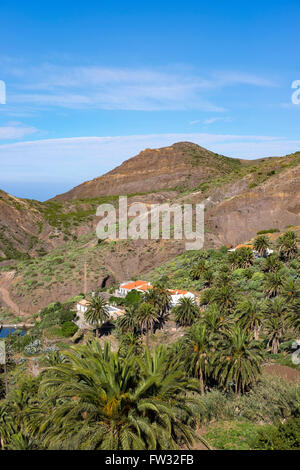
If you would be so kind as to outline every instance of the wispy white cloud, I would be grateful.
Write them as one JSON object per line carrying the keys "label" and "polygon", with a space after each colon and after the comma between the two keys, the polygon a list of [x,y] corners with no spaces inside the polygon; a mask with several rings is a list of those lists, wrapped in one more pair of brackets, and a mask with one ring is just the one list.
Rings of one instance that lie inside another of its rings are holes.
{"label": "wispy white cloud", "polygon": [[230,122],[233,120],[229,117],[213,117],[211,118],[205,119],[203,123],[206,125],[209,125],[219,121],[226,122]]}
{"label": "wispy white cloud", "polygon": [[232,122],[232,120],[230,117],[226,116],[227,117],[217,116],[219,117],[214,117],[208,118],[203,121],[202,121],[199,119],[190,121],[189,124],[192,125],[200,124],[209,125],[219,121],[226,122]]}
{"label": "wispy white cloud", "polygon": [[221,71],[214,73],[214,77],[219,86],[247,85],[263,87],[277,87],[278,85],[276,81],[257,75],[243,72],[235,71]]}
{"label": "wispy white cloud", "polygon": [[[275,86],[270,80],[258,76],[244,74],[237,72],[226,72],[210,74],[205,78],[195,71],[184,67],[159,69],[151,68],[120,68],[93,66],[88,67],[60,66],[48,64],[43,64],[38,67],[26,67],[14,66],[12,70],[13,82],[11,87],[8,91],[7,101],[13,104],[46,107],[60,107],[74,109],[82,109],[91,108],[113,110],[186,110],[195,109],[210,112],[221,112],[225,111],[223,106],[214,103],[213,90],[231,86],[242,85],[265,87]],[[9,66],[6,71],[9,75]]]}
{"label": "wispy white cloud", "polygon": [[23,125],[22,123],[16,122],[10,122],[0,128],[0,139],[5,140],[10,140],[21,139],[29,135],[31,135],[37,132],[37,129],[34,127]]}
{"label": "wispy white cloud", "polygon": [[204,124],[209,125],[207,124],[212,124],[218,121],[219,119],[215,117],[211,118],[204,120]]}

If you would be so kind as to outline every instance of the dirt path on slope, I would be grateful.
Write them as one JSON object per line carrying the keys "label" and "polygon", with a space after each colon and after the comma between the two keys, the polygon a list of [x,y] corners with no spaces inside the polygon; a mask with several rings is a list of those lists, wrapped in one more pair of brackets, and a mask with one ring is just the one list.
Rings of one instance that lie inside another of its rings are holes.
{"label": "dirt path on slope", "polygon": [[288,366],[277,364],[271,364],[263,367],[263,374],[271,376],[278,376],[284,379],[289,381],[296,382],[300,381],[300,370],[298,370]]}
{"label": "dirt path on slope", "polygon": [[13,313],[19,316],[31,316],[31,314],[26,312],[22,311],[16,303],[11,299],[9,291],[9,287],[14,277],[14,272],[5,272],[0,275],[0,300],[3,301],[6,306],[11,309]]}
{"label": "dirt path on slope", "polygon": [[41,372],[38,361],[37,359],[30,359],[29,362],[29,370],[31,374],[35,377],[37,377],[40,373]]}

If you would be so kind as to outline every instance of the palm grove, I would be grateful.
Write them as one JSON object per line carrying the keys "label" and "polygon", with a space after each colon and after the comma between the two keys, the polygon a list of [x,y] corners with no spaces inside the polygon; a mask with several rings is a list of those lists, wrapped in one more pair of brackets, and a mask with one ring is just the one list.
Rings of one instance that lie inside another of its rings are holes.
{"label": "palm grove", "polygon": [[[269,361],[286,347],[289,355],[292,341],[300,335],[300,261],[296,233],[290,230],[278,238],[273,254],[266,256],[271,243],[267,236],[261,235],[255,239],[254,246],[259,255],[256,259],[251,249],[244,247],[229,254],[225,248],[194,253],[183,268],[191,284],[201,289],[200,305],[188,298],[182,299],[176,307],[171,308],[171,298],[166,289],[167,275],[158,279],[154,287],[144,295],[134,293],[126,306],[126,313],[114,323],[113,336],[118,339],[118,350],[113,350],[108,340],[102,348],[98,338],[109,316],[106,302],[98,295],[90,299],[85,319],[95,328],[96,338],[62,352],[55,351],[48,355],[41,373],[36,377],[20,374],[15,385],[11,384],[8,396],[3,391],[0,403],[0,440],[2,449],[173,449],[192,447],[199,439],[199,427],[205,422],[218,417],[220,400],[224,400],[223,411],[232,405],[230,415],[249,413],[246,403],[257,393],[265,380],[261,373],[263,364]],[[252,418],[272,425],[272,414],[276,414],[276,423],[288,418],[296,421],[299,433],[300,389],[280,411],[271,409],[280,385],[272,393],[263,415],[252,408]],[[166,327],[171,319],[182,333],[173,343],[151,347],[152,335]],[[275,433],[273,429],[260,438],[261,444],[253,444],[253,448],[266,448],[274,446],[269,437]],[[13,353],[14,339],[7,342]],[[8,367],[17,367],[12,360]]]}

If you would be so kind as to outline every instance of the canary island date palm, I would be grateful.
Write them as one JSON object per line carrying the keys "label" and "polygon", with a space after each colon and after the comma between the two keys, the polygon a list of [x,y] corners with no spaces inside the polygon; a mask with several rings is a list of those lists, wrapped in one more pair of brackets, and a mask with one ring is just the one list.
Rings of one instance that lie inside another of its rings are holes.
{"label": "canary island date palm", "polygon": [[203,395],[205,388],[205,384],[210,374],[212,368],[215,349],[214,348],[213,336],[209,331],[206,325],[198,323],[193,325],[185,335],[185,344],[186,366],[189,373],[200,381],[200,390]]}
{"label": "canary island date palm", "polygon": [[214,279],[214,272],[211,270],[207,270],[204,275],[203,278],[205,288],[206,287],[211,287],[213,283]]}
{"label": "canary island date palm", "polygon": [[205,289],[202,293],[200,299],[200,305],[205,306],[206,306],[210,305],[214,303],[215,293],[216,295],[217,288],[213,287],[211,288]]}
{"label": "canary island date palm", "polygon": [[196,303],[194,299],[189,297],[182,297],[178,302],[178,303],[174,308],[174,315],[176,323],[181,326],[190,326],[199,318],[200,314],[199,308]]}
{"label": "canary island date palm", "polygon": [[224,285],[219,288],[216,288],[214,292],[213,299],[212,299],[214,304],[215,303],[218,307],[223,315],[227,314],[232,312],[235,306],[237,301],[237,297],[235,289],[230,285]]}
{"label": "canary island date palm", "polygon": [[14,422],[12,414],[8,403],[4,401],[1,403],[0,401],[0,449],[4,450],[6,448],[11,437],[14,433],[15,432],[14,427]]}
{"label": "canary island date palm", "polygon": [[9,396],[10,412],[11,412],[16,430],[16,432],[20,432],[24,435],[28,430],[28,408],[34,405],[36,401],[40,378],[39,376],[35,378],[27,374],[22,380],[22,381],[18,383],[18,387],[11,390]]}
{"label": "canary island date palm", "polygon": [[298,246],[297,248],[298,237],[296,233],[292,231],[288,231],[280,237],[279,236],[278,243],[277,242],[280,256],[284,261],[288,261],[295,258],[298,254]]}
{"label": "canary island date palm", "polygon": [[300,331],[300,299],[296,299],[293,303],[290,304],[290,308],[287,314],[288,318],[289,325],[296,330],[297,337],[299,335]]}
{"label": "canary island date palm", "polygon": [[159,315],[159,325],[162,326],[166,321],[168,317],[171,308],[172,302],[171,294],[166,290],[159,286],[155,286],[146,292],[144,296],[144,302],[148,303],[153,305],[153,306],[157,311]]}
{"label": "canary island date palm", "polygon": [[239,323],[242,328],[246,328],[249,334],[252,334],[255,340],[258,340],[260,330],[262,325],[263,319],[263,308],[262,303],[258,301],[246,299],[238,303],[235,313],[236,318],[237,318]]}
{"label": "canary island date palm", "polygon": [[272,316],[267,319],[265,323],[266,337],[268,341],[268,344],[271,349],[271,354],[277,354],[279,350],[280,344],[284,335],[287,326],[285,317],[280,317]]}
{"label": "canary island date palm", "polygon": [[279,271],[266,273],[264,278],[263,287],[264,293],[269,297],[274,297],[279,295],[282,293],[286,279],[284,272],[281,270]]}
{"label": "canary island date palm", "polygon": [[137,315],[138,310],[135,306],[131,306],[126,308],[124,315],[120,316],[117,321],[117,325],[121,332],[122,333],[130,332],[137,333],[137,331],[139,327],[138,314]]}
{"label": "canary island date palm", "polygon": [[35,413],[30,412],[36,408],[38,401],[37,395],[40,379],[40,377],[34,378],[29,375],[25,375],[18,384],[18,387],[13,388],[9,393],[7,399],[0,404],[0,448],[18,450],[28,450],[33,448],[37,448],[38,444],[42,449],[42,444],[38,441],[32,428],[30,422]]}
{"label": "canary island date palm", "polygon": [[254,241],[254,247],[255,249],[261,257],[265,257],[267,253],[267,249],[271,248],[270,247],[270,241],[268,237],[264,235],[260,235],[262,236],[258,236]]}
{"label": "canary island date palm", "polygon": [[228,260],[232,267],[232,269],[241,268],[246,268],[254,264],[254,254],[251,248],[249,247],[242,247],[229,254]]}
{"label": "canary island date palm", "polygon": [[277,297],[269,299],[264,303],[264,311],[268,316],[272,317],[277,316],[277,317],[281,317],[287,314],[289,310],[289,306],[283,296],[277,296]]}
{"label": "canary island date palm", "polygon": [[297,279],[289,278],[285,280],[283,284],[282,295],[285,298],[288,303],[292,303],[296,301],[296,299],[300,299],[300,283],[299,279]]}
{"label": "canary island date palm", "polygon": [[265,272],[273,272],[273,273],[278,271],[283,267],[283,263],[281,262],[279,257],[277,253],[273,253],[265,259],[262,265],[262,270]]}
{"label": "canary island date palm", "polygon": [[96,327],[97,334],[100,335],[100,330],[102,325],[109,319],[109,315],[108,304],[105,299],[97,295],[88,300],[88,305],[87,309],[85,313],[85,320],[90,324]]}
{"label": "canary island date palm", "polygon": [[263,359],[263,352],[261,346],[258,342],[253,340],[246,330],[238,326],[234,326],[230,331],[226,332],[223,338],[217,343],[216,347],[218,356],[215,362],[214,375],[219,384],[228,390],[232,385],[236,394],[242,393],[249,387],[255,383],[260,375],[261,371],[261,366]]}
{"label": "canary island date palm", "polygon": [[206,326],[206,327],[209,332],[213,337],[215,339],[219,338],[230,326],[231,321],[230,317],[222,315],[219,308],[216,304],[211,304],[205,311],[203,315],[202,315],[200,319],[200,323]]}
{"label": "canary island date palm", "polygon": [[249,247],[243,247],[238,250],[237,250],[239,255],[241,259],[241,263],[240,267],[245,269],[253,265],[254,261],[254,254],[251,248]]}
{"label": "canary island date palm", "polygon": [[240,267],[240,257],[238,251],[236,250],[237,251],[233,251],[228,254],[228,261],[230,265],[232,270],[234,270],[239,267]]}
{"label": "canary island date palm", "polygon": [[206,260],[202,259],[199,260],[192,268],[190,271],[190,276],[192,280],[198,280],[202,278],[204,276],[208,269],[208,264]]}
{"label": "canary island date palm", "polygon": [[125,332],[127,333],[123,334],[120,340],[119,345],[119,356],[124,357],[128,354],[129,351],[135,356],[141,355],[143,352],[143,347],[141,339],[141,336],[136,334],[132,332]]}
{"label": "canary island date palm", "polygon": [[110,346],[106,343],[103,351],[98,341],[94,341],[90,345],[75,347],[67,353],[69,362],[52,367],[43,374],[40,390],[40,394],[44,398],[42,407],[49,412],[43,415],[39,424],[39,434],[47,448],[66,449],[135,450],[177,449],[183,445],[190,447],[193,441],[194,433],[188,422],[193,419],[192,406],[196,399],[190,392],[197,393],[198,383],[188,378],[179,364],[174,363],[172,368],[169,367],[166,349],[160,345],[152,354],[147,352],[145,358],[136,358],[130,353],[124,358],[120,358],[117,353],[111,351]]}
{"label": "canary island date palm", "polygon": [[14,451],[18,450],[22,451],[35,450],[42,450],[42,446],[40,442],[36,442],[34,438],[29,433],[25,433],[20,432],[13,434],[10,439],[9,445],[7,446],[8,450],[14,450]]}
{"label": "canary island date palm", "polygon": [[215,285],[219,287],[229,286],[232,285],[233,280],[232,277],[231,273],[227,271],[219,271],[219,272],[216,276]]}
{"label": "canary island date palm", "polygon": [[153,330],[154,325],[159,321],[159,313],[156,308],[152,303],[144,302],[139,307],[137,313],[137,317],[140,327],[142,331],[145,331],[146,335],[146,345],[149,346],[149,334],[151,330]]}
{"label": "canary island date palm", "polygon": [[289,306],[284,298],[280,297],[276,297],[276,298],[268,300],[265,305],[266,320],[264,326],[269,345],[273,354],[277,354],[285,333],[287,329],[288,323]]}

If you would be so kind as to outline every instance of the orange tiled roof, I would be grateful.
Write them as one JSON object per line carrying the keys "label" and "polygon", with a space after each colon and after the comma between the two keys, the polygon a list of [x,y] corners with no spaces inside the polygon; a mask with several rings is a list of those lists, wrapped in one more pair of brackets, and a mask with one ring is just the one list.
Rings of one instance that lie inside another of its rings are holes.
{"label": "orange tiled roof", "polygon": [[180,290],[168,290],[171,294],[176,295],[176,294],[180,295],[179,294],[185,295],[189,292],[188,291]]}
{"label": "orange tiled roof", "polygon": [[145,291],[153,288],[153,286],[151,285],[143,285],[137,288],[140,290],[145,290]]}
{"label": "orange tiled roof", "polygon": [[143,281],[139,280],[138,281],[134,281],[120,286],[122,288],[129,290],[141,288],[144,286],[147,286],[148,282],[147,281]]}
{"label": "orange tiled roof", "polygon": [[[129,290],[136,289],[144,291],[146,291],[154,287],[146,281],[137,280],[139,281],[135,281],[119,286],[122,288]],[[189,292],[188,291],[182,290],[176,289],[178,290],[172,290],[168,289],[168,293],[169,292],[173,295],[185,295]]]}
{"label": "orange tiled roof", "polygon": [[250,244],[242,244],[238,245],[235,249],[239,249],[240,248],[247,247],[253,249],[254,249],[254,246]]}

